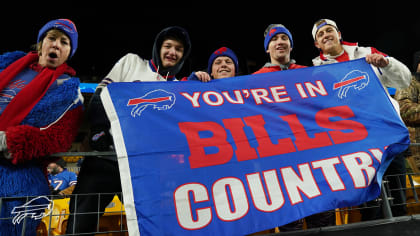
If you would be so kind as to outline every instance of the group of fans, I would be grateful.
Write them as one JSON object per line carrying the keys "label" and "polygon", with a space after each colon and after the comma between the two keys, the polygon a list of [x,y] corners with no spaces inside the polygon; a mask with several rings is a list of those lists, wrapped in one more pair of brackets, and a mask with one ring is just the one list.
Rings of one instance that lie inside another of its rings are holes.
{"label": "group of fans", "polygon": [[[86,157],[83,162],[78,177],[65,170],[62,161],[54,162],[47,158],[52,153],[67,151],[75,137],[82,119],[81,107],[83,99],[80,92],[78,79],[73,77],[76,72],[65,63],[77,50],[78,33],[75,24],[66,18],[49,21],[39,32],[36,51],[28,53],[18,52],[7,53],[0,56],[0,184],[0,198],[49,195],[49,187],[57,194],[69,194],[64,189],[70,186],[73,194],[70,201],[70,214],[67,229],[67,234],[95,232],[98,218],[96,212],[104,212],[105,207],[112,201],[114,195],[104,195],[100,198],[92,193],[112,193],[121,192],[121,185],[117,160],[116,156],[102,156]],[[131,52],[121,58],[99,84],[87,107],[87,115],[90,129],[89,136],[89,149],[97,151],[114,151],[114,146],[109,121],[100,98],[101,90],[110,83],[117,82],[196,80],[207,82],[212,80],[238,76],[239,62],[235,53],[227,47],[220,47],[209,56],[207,71],[196,71],[186,78],[176,78],[191,50],[191,42],[187,31],[180,27],[174,26],[163,29],[156,37],[153,46],[151,60],[146,60]],[[321,54],[312,60],[314,66],[322,65],[363,58],[371,65],[386,91],[386,86],[404,90],[410,85],[411,77],[410,71],[404,64],[372,47],[362,47],[355,43],[345,42],[335,21],[329,19],[321,19],[314,24],[312,34],[316,46]],[[290,54],[294,47],[292,33],[282,24],[270,24],[264,32],[264,48],[270,59],[257,73],[262,73],[303,68],[292,59]],[[1,235],[21,235],[23,225],[18,225],[6,220],[0,220]],[[330,225],[334,222],[332,214],[321,213],[311,220],[307,219],[308,226],[316,227]],[[23,200],[3,201],[0,218],[10,218],[13,207],[25,204]],[[39,221],[35,219],[27,219],[25,233],[33,236]],[[302,228],[301,221],[285,226],[284,230]],[[399,103],[390,97],[395,109],[399,112]],[[44,172],[48,168],[49,185],[45,180]],[[396,158],[394,162],[400,162],[405,160]]]}

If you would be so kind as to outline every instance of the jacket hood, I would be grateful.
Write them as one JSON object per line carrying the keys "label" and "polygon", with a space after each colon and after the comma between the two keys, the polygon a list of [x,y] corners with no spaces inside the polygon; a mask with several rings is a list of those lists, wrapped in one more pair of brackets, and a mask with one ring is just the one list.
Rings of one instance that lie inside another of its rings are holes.
{"label": "jacket hood", "polygon": [[[181,69],[185,61],[188,57],[191,51],[191,44],[188,32],[181,27],[177,26],[172,26],[162,30],[156,37],[153,47],[152,56],[152,60],[158,71],[162,76],[175,76]],[[160,56],[160,51],[163,41],[171,36],[175,36],[175,38],[180,39],[184,45],[184,52],[183,56],[179,62],[175,66],[167,68],[163,68],[162,63]]]}

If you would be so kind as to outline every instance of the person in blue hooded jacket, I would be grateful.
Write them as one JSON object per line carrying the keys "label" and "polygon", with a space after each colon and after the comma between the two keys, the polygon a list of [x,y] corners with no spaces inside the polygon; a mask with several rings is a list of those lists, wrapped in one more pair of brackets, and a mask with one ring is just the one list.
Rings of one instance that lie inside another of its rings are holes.
{"label": "person in blue hooded jacket", "polygon": [[[114,66],[108,74],[99,84],[90,102],[87,113],[90,126],[89,143],[91,148],[96,151],[112,151],[114,150],[112,137],[110,133],[110,123],[105,112],[100,96],[102,89],[111,83],[116,82],[170,81],[176,81],[176,75],[181,69],[191,50],[191,44],[189,36],[186,30],[177,26],[173,26],[164,29],[156,36],[152,52],[152,59],[148,60],[143,59],[136,54],[130,53],[121,58]],[[98,221],[98,212],[104,212],[105,208],[114,198],[114,193],[122,191],[118,164],[116,156],[95,156],[93,157],[86,157],[83,162],[78,177],[78,181],[71,197],[70,206],[70,214],[67,227],[67,233],[72,234],[96,232]],[[100,200],[98,194],[94,193],[101,193]]]}

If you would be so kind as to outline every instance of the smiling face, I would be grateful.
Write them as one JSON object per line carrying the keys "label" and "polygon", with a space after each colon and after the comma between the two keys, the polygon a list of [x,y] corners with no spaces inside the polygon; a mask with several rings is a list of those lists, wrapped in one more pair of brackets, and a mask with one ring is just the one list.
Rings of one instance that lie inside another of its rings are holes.
{"label": "smiling face", "polygon": [[46,35],[42,41],[41,41],[39,49],[38,48],[39,56],[38,63],[43,67],[55,68],[61,65],[66,62],[70,54],[71,46],[69,37],[59,30],[54,29],[49,31],[48,31]]}
{"label": "smiling face", "polygon": [[276,64],[287,64],[290,60],[291,44],[289,38],[286,34],[279,33],[272,37],[270,41],[268,46],[267,53],[269,53],[271,61],[271,63]]}
{"label": "smiling face", "polygon": [[172,67],[176,65],[181,59],[183,57],[184,51],[184,46],[181,42],[174,39],[169,38],[165,40],[164,40],[161,47],[160,53],[160,57],[162,62],[162,66],[165,68]]}
{"label": "smiling face", "polygon": [[318,30],[316,34],[315,41],[315,46],[319,49],[324,53],[327,54],[334,56],[339,55],[343,50],[342,46],[340,42],[341,36],[341,32],[338,32],[336,28],[334,26],[330,25],[325,25]]}
{"label": "smiling face", "polygon": [[214,79],[219,79],[223,78],[234,77],[235,75],[235,65],[233,61],[230,57],[224,56],[218,56],[213,62],[211,75],[212,75]]}

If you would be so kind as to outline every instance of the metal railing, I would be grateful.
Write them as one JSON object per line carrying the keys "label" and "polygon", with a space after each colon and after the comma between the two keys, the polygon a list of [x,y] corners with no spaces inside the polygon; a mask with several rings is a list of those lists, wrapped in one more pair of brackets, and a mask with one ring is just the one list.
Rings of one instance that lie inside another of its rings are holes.
{"label": "metal railing", "polygon": [[[420,185],[420,173],[409,173],[402,175],[385,175],[382,182],[381,195],[373,201],[364,204],[360,206],[343,208],[334,210],[336,225],[331,227],[356,227],[367,222],[381,223],[392,220],[401,215],[394,215],[395,208],[402,208],[406,209],[405,217],[410,216],[420,220]],[[25,231],[26,222],[29,217],[42,217],[41,223],[38,227],[37,235],[85,235],[80,233],[74,234],[66,234],[66,227],[69,217],[75,217],[75,214],[69,212],[69,197],[79,198],[87,194],[78,194],[68,196],[53,195],[43,196],[7,197],[0,198],[0,213],[5,202],[21,200],[24,204],[19,209],[27,217],[16,218],[16,216],[7,218],[0,218],[0,221],[19,221],[23,226],[21,235],[25,235]],[[116,196],[105,211],[100,211],[98,206],[98,211],[78,214],[95,214],[99,222],[96,226],[95,231],[88,234],[124,235],[128,235],[125,219],[125,212],[122,202]],[[52,156],[82,156],[115,155],[115,152],[68,152],[55,154]],[[43,211],[35,211],[29,203],[41,197],[45,197],[51,201],[50,206]],[[377,212],[377,218],[363,221],[360,214],[365,211],[370,211]],[[393,178],[401,178],[405,179],[406,187],[402,184],[398,184],[392,188],[389,181]],[[97,193],[99,199],[105,194]],[[268,232],[269,233],[277,233],[278,229]],[[121,193],[113,193],[111,194],[121,196]]]}

